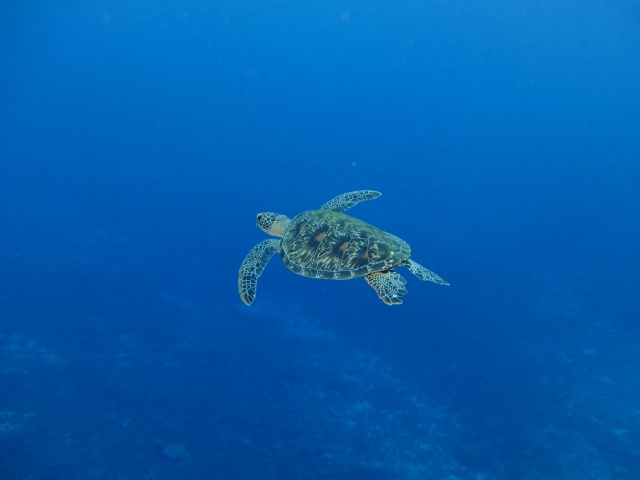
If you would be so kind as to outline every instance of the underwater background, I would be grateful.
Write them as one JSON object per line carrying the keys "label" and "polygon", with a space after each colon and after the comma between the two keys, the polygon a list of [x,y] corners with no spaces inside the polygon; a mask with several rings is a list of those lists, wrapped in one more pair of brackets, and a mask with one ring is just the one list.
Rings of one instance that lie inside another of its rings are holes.
{"label": "underwater background", "polygon": [[[442,479],[447,480],[640,479],[640,3],[620,0],[500,1],[281,0],[25,1],[0,3],[0,478],[33,480],[90,479]],[[414,259],[450,281],[449,288],[421,281],[402,268],[409,289],[402,306],[385,306],[363,279],[330,282],[294,275],[274,256],[259,281],[257,300],[249,308],[239,300],[237,270],[251,247],[268,236],[254,226],[257,212],[274,211],[291,216],[358,188],[380,190],[384,195],[347,212],[407,240]]]}

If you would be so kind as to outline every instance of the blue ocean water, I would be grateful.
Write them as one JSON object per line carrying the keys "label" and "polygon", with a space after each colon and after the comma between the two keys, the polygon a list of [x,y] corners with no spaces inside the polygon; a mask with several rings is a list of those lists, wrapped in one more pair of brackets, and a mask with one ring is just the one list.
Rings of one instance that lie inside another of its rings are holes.
{"label": "blue ocean water", "polygon": [[[640,6],[630,1],[322,1],[86,1],[80,2],[3,2],[0,6],[0,479],[439,479],[448,480],[559,479],[630,480],[640,478],[640,280]],[[448,288],[420,281],[404,269],[408,292],[401,306],[385,306],[363,279],[330,282],[293,275],[276,256],[260,278],[257,300],[249,308],[239,301],[237,271],[249,249],[267,236],[254,226],[257,212],[276,211],[290,216],[319,206],[339,194],[360,189],[378,189],[384,195],[347,212],[409,241],[413,258],[452,283]]]}

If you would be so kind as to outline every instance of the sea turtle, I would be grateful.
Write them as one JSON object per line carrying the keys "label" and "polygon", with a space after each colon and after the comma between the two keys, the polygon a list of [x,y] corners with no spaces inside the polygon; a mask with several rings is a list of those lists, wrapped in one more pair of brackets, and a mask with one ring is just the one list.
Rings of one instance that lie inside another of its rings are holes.
{"label": "sea turtle", "polygon": [[238,281],[239,294],[245,304],[250,305],[255,300],[258,278],[273,255],[278,252],[286,266],[293,272],[307,277],[334,280],[345,280],[362,276],[376,292],[382,301],[388,305],[402,304],[401,297],[407,293],[405,286],[406,280],[398,273],[394,271],[395,267],[403,266],[420,279],[443,285],[450,285],[433,272],[410,259],[410,247],[405,241],[343,212],[360,202],[377,198],[382,194],[372,190],[360,190],[339,195],[316,210],[305,211],[290,219],[285,215],[269,212],[257,214],[256,225],[266,233],[282,239],[267,239],[254,246],[244,260],[239,270]]}

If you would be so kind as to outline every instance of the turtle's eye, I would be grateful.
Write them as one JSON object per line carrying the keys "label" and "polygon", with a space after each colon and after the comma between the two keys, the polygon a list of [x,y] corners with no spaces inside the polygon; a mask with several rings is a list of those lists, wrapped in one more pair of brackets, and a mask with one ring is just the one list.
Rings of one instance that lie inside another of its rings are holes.
{"label": "turtle's eye", "polygon": [[257,216],[257,220],[259,221],[262,220],[262,214],[258,214]]}

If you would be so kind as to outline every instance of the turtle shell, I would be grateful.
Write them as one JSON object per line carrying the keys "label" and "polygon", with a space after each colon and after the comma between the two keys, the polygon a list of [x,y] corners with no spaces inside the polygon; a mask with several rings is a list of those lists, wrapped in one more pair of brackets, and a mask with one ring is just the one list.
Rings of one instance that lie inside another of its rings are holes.
{"label": "turtle shell", "polygon": [[404,240],[381,230],[363,221],[342,213],[328,210],[313,210],[300,213],[291,220],[282,239],[280,251],[284,264],[293,272],[312,278],[335,279],[348,279],[379,271],[385,271],[399,264],[410,256],[410,247]]}

